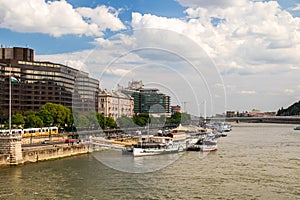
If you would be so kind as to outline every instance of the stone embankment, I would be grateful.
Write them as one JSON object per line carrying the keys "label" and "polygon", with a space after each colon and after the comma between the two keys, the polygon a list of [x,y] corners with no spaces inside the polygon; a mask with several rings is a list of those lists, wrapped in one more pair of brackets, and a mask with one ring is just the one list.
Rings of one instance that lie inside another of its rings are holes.
{"label": "stone embankment", "polygon": [[[64,143],[66,137],[59,136],[55,137],[31,138],[22,138],[18,135],[6,135],[0,134],[0,165],[17,165],[29,162],[34,162],[72,156],[86,153],[97,150],[102,150],[97,147],[91,146],[89,144],[79,143]],[[50,144],[42,144],[44,140],[50,142]]]}
{"label": "stone embankment", "polygon": [[55,159],[59,158],[88,153],[88,150],[84,144],[78,144],[72,145],[64,144],[62,145],[51,145],[36,147],[29,147],[23,148],[22,154],[24,163],[31,162],[35,162],[45,160]]}
{"label": "stone embankment", "polygon": [[58,145],[50,145],[31,147],[23,147],[22,149],[21,156],[22,154],[21,159],[18,160],[18,162],[12,162],[11,157],[12,159],[12,155],[7,153],[5,154],[0,154],[0,165],[13,165],[26,163],[31,162],[35,162],[54,159],[82,154],[88,153],[88,152],[92,150],[87,146],[83,144],[60,144]]}

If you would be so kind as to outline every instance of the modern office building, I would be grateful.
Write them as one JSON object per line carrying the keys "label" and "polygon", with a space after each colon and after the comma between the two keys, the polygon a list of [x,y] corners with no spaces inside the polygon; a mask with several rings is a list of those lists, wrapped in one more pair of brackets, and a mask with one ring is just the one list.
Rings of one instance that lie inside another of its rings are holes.
{"label": "modern office building", "polygon": [[98,98],[99,102],[98,107],[98,112],[108,117],[112,117],[115,120],[120,117],[124,116],[128,117],[132,117],[134,113],[134,99],[130,96],[123,93],[119,91],[110,91],[104,90],[99,92]]}
{"label": "modern office building", "polygon": [[14,47],[12,48],[0,48],[0,118],[7,118],[9,110],[9,87],[10,75],[12,74],[20,81],[17,83],[11,83],[12,101],[12,113],[30,110],[37,111],[43,105],[48,102],[60,104],[70,108],[74,108],[82,112],[90,110],[92,108],[97,111],[98,105],[98,97],[99,81],[90,77],[87,73],[78,70],[65,65],[50,62],[36,61],[34,59],[34,50],[27,48]]}
{"label": "modern office building", "polygon": [[122,92],[131,96],[134,98],[134,112],[135,114],[144,113],[152,113],[161,114],[165,113],[166,114],[170,113],[170,96],[167,95],[159,92],[159,89],[155,88],[144,88],[142,81],[131,81],[128,83],[128,87],[124,88],[120,87],[119,88]]}
{"label": "modern office building", "polygon": [[77,110],[81,112],[87,112],[93,110],[97,112],[98,112],[98,98],[99,84],[99,80],[92,78],[90,78],[88,73],[80,71],[78,71],[75,80],[74,90],[73,97],[72,108]]}

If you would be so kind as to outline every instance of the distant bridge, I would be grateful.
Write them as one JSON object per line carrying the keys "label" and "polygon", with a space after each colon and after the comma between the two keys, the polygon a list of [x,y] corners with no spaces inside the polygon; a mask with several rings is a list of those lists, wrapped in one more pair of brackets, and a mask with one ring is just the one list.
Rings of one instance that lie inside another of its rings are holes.
{"label": "distant bridge", "polygon": [[214,117],[210,118],[207,118],[207,121],[211,121],[216,120],[216,121],[221,120],[228,122],[240,122],[265,123],[277,123],[296,124],[300,124],[300,116],[270,116],[266,117],[232,117],[218,118]]}

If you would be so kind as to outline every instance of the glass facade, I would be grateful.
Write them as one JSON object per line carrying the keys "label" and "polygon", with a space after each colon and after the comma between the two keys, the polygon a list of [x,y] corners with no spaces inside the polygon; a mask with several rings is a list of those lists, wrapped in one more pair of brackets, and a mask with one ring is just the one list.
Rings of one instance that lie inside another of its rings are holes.
{"label": "glass facade", "polygon": [[33,50],[27,49],[17,48],[18,52],[12,48],[1,48],[2,55],[0,59],[0,118],[7,118],[9,109],[9,90],[10,72],[19,80],[19,83],[12,83],[12,113],[30,110],[37,111],[43,105],[48,102],[61,104],[72,109],[74,102],[82,102],[74,106],[79,110],[85,111],[85,108],[93,105],[93,109],[97,110],[97,94],[99,85],[99,81],[88,76],[88,74],[64,65],[48,62],[37,62],[33,60]]}
{"label": "glass facade", "polygon": [[133,90],[132,88],[126,88],[128,89],[123,89],[122,92],[132,96],[134,99],[134,113],[138,114],[139,113],[170,113],[170,96],[168,96],[162,93],[159,93],[159,90],[156,88],[141,88]]}

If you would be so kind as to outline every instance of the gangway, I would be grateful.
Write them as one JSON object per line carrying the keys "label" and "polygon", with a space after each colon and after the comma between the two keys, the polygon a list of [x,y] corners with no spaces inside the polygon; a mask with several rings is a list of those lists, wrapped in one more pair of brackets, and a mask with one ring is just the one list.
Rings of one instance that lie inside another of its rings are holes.
{"label": "gangway", "polygon": [[118,149],[122,149],[126,146],[130,146],[133,145],[133,142],[124,142],[112,140],[109,140],[104,138],[94,137],[95,138],[90,138],[90,144],[96,145],[99,146],[109,147]]}

